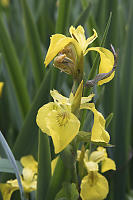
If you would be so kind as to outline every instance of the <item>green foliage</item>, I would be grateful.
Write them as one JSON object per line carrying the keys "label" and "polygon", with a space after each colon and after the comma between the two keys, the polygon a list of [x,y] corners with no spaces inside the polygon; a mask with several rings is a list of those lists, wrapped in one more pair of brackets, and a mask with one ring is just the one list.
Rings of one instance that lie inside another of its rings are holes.
{"label": "green foliage", "polygon": [[73,182],[72,184],[68,183],[64,183],[62,188],[57,194],[55,200],[78,200],[79,196],[77,189],[76,190],[76,186]]}

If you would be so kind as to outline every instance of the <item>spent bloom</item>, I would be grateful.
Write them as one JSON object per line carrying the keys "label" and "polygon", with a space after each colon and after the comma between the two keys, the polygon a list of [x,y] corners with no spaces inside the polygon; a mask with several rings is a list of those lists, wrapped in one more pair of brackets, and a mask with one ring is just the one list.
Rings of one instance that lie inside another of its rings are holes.
{"label": "spent bloom", "polygon": [[[24,190],[27,193],[31,192],[36,190],[37,184],[37,178],[38,164],[34,159],[32,155],[30,155],[22,157],[20,161],[24,168],[23,169],[21,179]],[[5,183],[1,183],[0,185],[0,189],[3,197],[3,200],[10,200],[12,195],[14,191],[19,190],[19,187],[17,179],[13,180],[9,180]]]}
{"label": "spent bloom", "polygon": [[[107,154],[106,149],[102,147],[98,147],[98,149],[90,154],[89,159],[88,157],[88,153],[87,149],[86,152],[84,154],[84,165],[87,171],[87,175],[83,177],[82,181],[81,182],[81,190],[80,195],[82,199],[83,200],[101,200],[105,199],[109,191],[109,188],[107,179],[97,171],[99,171],[99,165],[97,164],[101,163],[101,172],[105,172],[109,170],[116,170],[115,162],[112,159],[108,158]],[[78,159],[80,162],[80,157],[81,153],[82,152],[78,151]],[[82,156],[83,158],[83,155]]]}
{"label": "spent bloom", "polygon": [[[49,48],[44,62],[46,66],[54,59],[54,66],[60,69],[60,70],[72,75],[75,79],[81,79],[83,72],[83,56],[84,56],[90,51],[96,51],[100,54],[101,62],[100,60],[99,70],[99,74],[103,73],[107,73],[111,71],[113,69],[114,63],[114,56],[112,52],[102,47],[92,47],[88,48],[89,43],[90,44],[98,37],[96,32],[94,28],[93,30],[94,34],[90,37],[86,39],[85,34],[84,28],[81,26],[79,26],[75,29],[72,25],[69,30],[71,37],[66,37],[65,35],[59,34],[52,35]],[[98,84],[101,85],[104,83],[108,82],[113,79],[114,75],[114,71],[109,77],[99,81]]]}

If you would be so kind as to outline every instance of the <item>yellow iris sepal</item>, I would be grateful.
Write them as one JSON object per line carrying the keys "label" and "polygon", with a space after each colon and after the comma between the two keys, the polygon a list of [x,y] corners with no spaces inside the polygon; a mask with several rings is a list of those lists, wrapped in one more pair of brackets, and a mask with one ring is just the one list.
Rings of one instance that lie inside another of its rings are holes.
{"label": "yellow iris sepal", "polygon": [[69,107],[65,106],[61,106],[53,102],[50,102],[39,109],[36,120],[39,127],[42,131],[52,137],[55,149],[55,153],[58,153],[62,151],[73,139],[77,134],[79,130],[80,124],[80,122],[76,116],[72,113],[71,112]]}

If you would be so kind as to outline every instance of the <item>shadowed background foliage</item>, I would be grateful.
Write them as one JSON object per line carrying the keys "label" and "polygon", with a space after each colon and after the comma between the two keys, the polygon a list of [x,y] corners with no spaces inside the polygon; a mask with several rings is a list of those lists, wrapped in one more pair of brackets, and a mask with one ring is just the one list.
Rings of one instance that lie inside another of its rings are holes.
{"label": "shadowed background foliage", "polygon": [[[116,162],[117,168],[116,172],[107,174],[110,184],[110,191],[107,200],[133,200],[133,159],[132,116],[133,76],[133,41],[131,38],[133,34],[133,28],[132,24],[133,14],[133,1],[129,0],[73,0],[17,0],[10,0],[8,5],[3,4],[4,0],[0,0],[0,81],[4,81],[4,87],[2,97],[0,100],[0,128],[12,150],[17,160],[22,156],[31,153],[37,158],[38,133],[38,129],[35,121],[38,108],[50,100],[49,93],[49,89],[57,89],[63,94],[68,96],[72,85],[72,78],[52,67],[52,63],[46,70],[43,63],[49,44],[51,35],[57,33],[69,35],[68,30],[71,25],[83,25],[86,31],[86,37],[92,34],[92,29],[95,28],[99,37],[91,46],[103,46],[109,49],[112,43],[118,55],[118,63],[114,80],[103,86],[98,86],[94,88],[97,100],[97,106],[106,117],[112,112],[114,113],[112,121],[108,128],[110,134],[112,139],[111,143],[116,146],[108,150],[110,155]],[[93,64],[98,65],[98,58],[95,53],[90,53],[85,60],[85,73],[84,77],[86,81]],[[51,154],[53,159],[54,153]],[[94,73],[91,78],[96,74]]]}

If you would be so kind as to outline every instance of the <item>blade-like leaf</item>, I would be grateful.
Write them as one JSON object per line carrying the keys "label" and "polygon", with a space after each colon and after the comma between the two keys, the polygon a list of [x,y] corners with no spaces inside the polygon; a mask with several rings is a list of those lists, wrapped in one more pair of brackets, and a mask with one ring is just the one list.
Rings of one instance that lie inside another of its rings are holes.
{"label": "blade-like leaf", "polygon": [[[0,172],[15,173],[14,169],[11,163],[8,159],[0,158]],[[18,168],[20,175],[22,172],[22,167],[19,161],[16,161],[16,164]]]}
{"label": "blade-like leaf", "polygon": [[19,170],[16,163],[15,159],[11,150],[10,149],[10,148],[7,143],[4,137],[1,132],[0,130],[0,142],[2,146],[5,151],[6,155],[8,158],[14,170],[14,172],[18,181],[18,183],[20,190],[21,200],[24,200],[24,192],[20,177]]}

